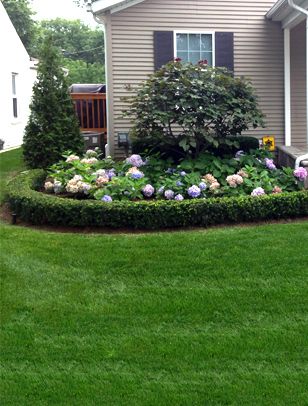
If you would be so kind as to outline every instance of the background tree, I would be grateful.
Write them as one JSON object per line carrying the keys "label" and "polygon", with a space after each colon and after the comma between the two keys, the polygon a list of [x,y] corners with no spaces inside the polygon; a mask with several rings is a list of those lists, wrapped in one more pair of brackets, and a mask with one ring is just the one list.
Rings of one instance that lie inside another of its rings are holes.
{"label": "background tree", "polygon": [[105,78],[104,71],[104,37],[101,28],[92,29],[78,20],[67,20],[58,18],[51,20],[45,20],[40,23],[39,30],[38,40],[42,41],[45,36],[52,35],[53,40],[53,44],[61,50],[62,56],[61,65],[69,70],[68,80],[69,84],[78,83],[104,83]]}
{"label": "background tree", "polygon": [[35,56],[36,52],[35,47],[36,27],[36,23],[32,18],[35,13],[31,10],[31,3],[27,0],[1,0],[20,38],[28,52],[31,56]]}
{"label": "background tree", "polygon": [[53,44],[63,51],[63,55],[68,58],[75,60],[82,60],[88,63],[104,63],[104,38],[102,29],[97,27],[93,30],[79,20],[68,20],[60,18],[49,20],[44,20],[40,22],[39,37],[43,37],[51,34],[53,38]]}
{"label": "background tree", "polygon": [[87,63],[82,60],[73,60],[65,58],[62,64],[65,68],[67,68],[69,72],[67,78],[68,84],[89,83],[104,83],[105,73],[105,68],[103,64],[95,62],[91,64]]}
{"label": "background tree", "polygon": [[29,120],[25,130],[24,143],[23,148],[25,161],[30,168],[45,168],[58,161],[61,157],[64,151],[70,150],[76,153],[81,153],[83,149],[83,143],[72,101],[68,92],[68,85],[61,67],[61,59],[57,49],[53,45],[52,37],[48,36],[44,41],[39,57],[39,61],[37,81],[33,89],[33,97],[31,105],[31,112]]}

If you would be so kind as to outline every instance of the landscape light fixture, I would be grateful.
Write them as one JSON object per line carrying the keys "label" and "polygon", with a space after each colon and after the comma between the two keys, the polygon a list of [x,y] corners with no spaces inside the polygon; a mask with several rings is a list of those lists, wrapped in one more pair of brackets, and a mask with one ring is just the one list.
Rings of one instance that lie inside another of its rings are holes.
{"label": "landscape light fixture", "polygon": [[128,132],[118,132],[118,146],[121,147],[128,147],[129,143],[129,139]]}

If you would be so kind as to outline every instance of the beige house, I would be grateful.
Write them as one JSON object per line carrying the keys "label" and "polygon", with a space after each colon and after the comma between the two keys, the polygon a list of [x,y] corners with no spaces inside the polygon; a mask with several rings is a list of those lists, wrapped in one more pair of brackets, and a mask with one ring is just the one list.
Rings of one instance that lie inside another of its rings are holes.
{"label": "beige house", "polygon": [[106,43],[106,54],[108,121],[108,142],[109,152],[114,156],[124,155],[118,144],[118,135],[129,131],[130,123],[122,117],[123,104],[122,97],[128,95],[126,87],[134,87],[143,81],[160,66],[176,57],[193,62],[206,58],[214,66],[225,66],[234,71],[235,76],[245,76],[251,79],[258,94],[260,106],[266,115],[266,129],[249,130],[248,134],[259,137],[266,136],[274,136],[277,145],[295,146],[305,153],[308,142],[307,107],[307,50],[306,27],[308,0],[279,0],[246,1],[238,0],[98,0],[92,3],[92,11],[96,20],[104,24]]}

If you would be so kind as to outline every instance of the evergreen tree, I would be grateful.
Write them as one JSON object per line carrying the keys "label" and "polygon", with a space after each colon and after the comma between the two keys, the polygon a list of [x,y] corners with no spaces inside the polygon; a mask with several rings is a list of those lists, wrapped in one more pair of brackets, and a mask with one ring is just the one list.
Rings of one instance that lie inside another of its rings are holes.
{"label": "evergreen tree", "polygon": [[29,120],[25,130],[23,150],[25,161],[30,168],[45,168],[58,161],[61,157],[64,151],[70,150],[76,153],[81,153],[83,149],[83,141],[71,98],[68,92],[68,85],[62,68],[60,63],[61,59],[57,49],[53,46],[51,37],[46,37],[41,50],[37,81],[33,88],[33,96],[31,106],[31,112]]}

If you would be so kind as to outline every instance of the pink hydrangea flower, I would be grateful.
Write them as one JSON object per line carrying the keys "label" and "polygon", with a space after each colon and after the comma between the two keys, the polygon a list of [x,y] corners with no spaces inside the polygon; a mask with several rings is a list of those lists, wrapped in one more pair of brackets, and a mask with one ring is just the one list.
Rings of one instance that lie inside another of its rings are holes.
{"label": "pink hydrangea flower", "polygon": [[227,177],[226,180],[230,187],[235,188],[243,183],[243,179],[241,175],[236,174]]}
{"label": "pink hydrangea flower", "polygon": [[308,175],[307,171],[304,167],[300,167],[296,169],[295,169],[293,173],[295,177],[299,179],[300,181],[304,181],[307,177]]}

